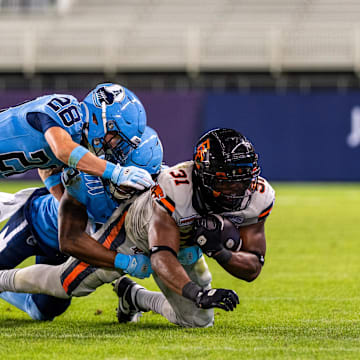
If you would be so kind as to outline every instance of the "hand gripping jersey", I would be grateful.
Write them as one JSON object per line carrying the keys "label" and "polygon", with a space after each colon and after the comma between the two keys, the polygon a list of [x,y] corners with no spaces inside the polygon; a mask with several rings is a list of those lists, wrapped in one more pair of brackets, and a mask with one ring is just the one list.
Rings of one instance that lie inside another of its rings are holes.
{"label": "hand gripping jersey", "polygon": [[[192,177],[193,161],[182,163],[163,171],[159,176],[157,185],[152,189],[151,193],[147,192],[140,196],[131,206],[125,221],[125,226],[127,237],[142,250],[148,253],[148,247],[147,236],[148,226],[152,213],[152,207],[154,202],[170,215],[175,221],[179,228],[181,242],[180,247],[185,247],[193,245],[192,240],[194,218],[200,216],[194,208],[192,201],[193,194]],[[265,219],[270,213],[274,203],[275,197],[275,192],[268,182],[259,176],[257,187],[247,207],[243,210],[235,212],[222,213],[222,215],[228,218],[239,227],[254,224]]]}
{"label": "hand gripping jersey", "polygon": [[59,126],[69,133],[75,143],[80,143],[83,125],[85,121],[79,102],[73,96],[53,94],[55,95],[43,96],[15,107],[9,108],[0,112],[0,178],[10,176],[14,174],[21,173],[33,168],[48,168],[63,165],[55,156],[51,150],[44,136],[45,131],[51,127],[55,126]]}

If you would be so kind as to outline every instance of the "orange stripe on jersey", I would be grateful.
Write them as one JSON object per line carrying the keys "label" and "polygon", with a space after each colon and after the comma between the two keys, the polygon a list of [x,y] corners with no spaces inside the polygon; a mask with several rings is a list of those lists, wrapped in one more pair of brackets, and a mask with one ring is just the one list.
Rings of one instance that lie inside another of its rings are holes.
{"label": "orange stripe on jersey", "polygon": [[175,206],[169,202],[166,198],[162,198],[161,200],[160,198],[160,201],[167,210],[171,212],[171,215],[175,210]]}
{"label": "orange stripe on jersey", "polygon": [[[77,276],[90,266],[91,265],[84,263],[86,262],[80,262],[63,281],[63,287],[67,294],[70,285],[77,277]],[[106,241],[102,244],[108,249],[110,249],[111,245],[120,231],[124,223],[125,218],[127,213],[127,211],[125,211],[118,222],[113,228],[105,240]]]}
{"label": "orange stripe on jersey", "polygon": [[262,213],[257,217],[260,219],[264,217],[270,213],[273,207],[273,203],[270,208],[267,209]]}
{"label": "orange stripe on jersey", "polygon": [[164,197],[164,193],[162,189],[158,183],[156,186],[155,184],[155,186],[151,188],[151,193],[153,198],[156,199],[160,199]]}
{"label": "orange stripe on jersey", "polygon": [[63,282],[63,287],[67,294],[68,290],[68,287],[77,276],[88,267],[91,266],[83,262],[80,262],[65,279]]}
{"label": "orange stripe on jersey", "polygon": [[126,215],[127,215],[127,211],[125,211],[123,215],[121,217],[119,221],[113,228],[105,240],[103,244],[107,249],[110,249],[111,245],[120,231],[124,223]]}

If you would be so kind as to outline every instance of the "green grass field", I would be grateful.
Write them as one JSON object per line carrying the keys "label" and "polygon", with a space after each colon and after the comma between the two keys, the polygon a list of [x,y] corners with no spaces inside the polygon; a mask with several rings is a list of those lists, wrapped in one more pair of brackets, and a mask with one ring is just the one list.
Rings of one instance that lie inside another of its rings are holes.
{"label": "green grass field", "polygon": [[[0,299],[0,359],[214,359],[360,359],[360,314],[359,273],[360,245],[359,232],[360,184],[274,184],[277,195],[276,204],[266,226],[268,248],[265,265],[259,278],[252,283],[246,283],[231,277],[212,260],[208,261],[213,274],[213,287],[233,288],[240,296],[240,305],[233,313],[216,311],[215,326],[207,329],[185,329],[174,326],[158,315],[146,312],[138,324],[118,324],[115,317],[116,297],[110,285],[104,286],[91,296],[75,299],[66,313],[49,323],[34,322],[25,314],[9,305]],[[141,282],[155,291],[155,286],[151,279]],[[9,186],[2,186],[0,191],[11,191]],[[22,188],[23,184],[16,184],[12,191]]]}

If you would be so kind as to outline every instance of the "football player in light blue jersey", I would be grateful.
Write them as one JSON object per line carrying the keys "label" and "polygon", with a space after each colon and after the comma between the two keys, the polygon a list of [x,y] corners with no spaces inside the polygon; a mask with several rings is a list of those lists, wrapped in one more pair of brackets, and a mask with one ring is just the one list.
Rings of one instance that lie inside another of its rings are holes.
{"label": "football player in light blue jersey", "polygon": [[[121,166],[130,152],[139,145],[143,133],[146,125],[146,115],[145,110],[138,98],[129,90],[117,84],[100,84],[86,96],[83,102],[79,103],[77,99],[71,95],[57,94],[44,96],[17,106],[0,111],[0,179],[35,168],[40,169],[47,169],[67,165],[87,173],[110,180],[117,185],[122,184],[140,190],[150,187],[154,183],[146,170],[131,166],[125,169]],[[117,165],[96,156],[107,153],[113,155],[118,161]],[[53,175],[48,177],[46,185],[50,187],[60,181],[60,175]]]}
{"label": "football player in light blue jersey", "polygon": [[[36,255],[36,263],[59,264],[67,260],[67,255],[61,252],[58,237],[58,213],[59,203],[51,194],[43,195],[46,189],[37,189],[26,203],[10,219],[0,233],[0,269],[8,269],[13,268],[29,256]],[[118,187],[97,177],[79,172],[68,168],[64,173],[66,191],[72,196],[79,207],[86,212],[86,221],[81,217],[85,214],[81,211],[80,217],[83,224],[89,220],[92,225],[105,223],[120,203],[126,201],[130,204],[136,191],[131,188]],[[46,295],[23,294],[7,292],[2,292],[0,297],[29,314],[35,320],[51,320],[65,311],[70,304],[70,300],[59,299]],[[161,143],[156,133],[152,128],[146,127],[140,146],[129,155],[124,166],[137,166],[148,171],[155,179],[160,172],[163,156],[163,151]],[[112,266],[124,270],[133,276],[141,277],[147,277],[152,273],[148,258],[143,255],[125,255],[116,253]],[[70,226],[77,226],[78,220],[75,215]],[[106,251],[115,252],[112,247]]]}

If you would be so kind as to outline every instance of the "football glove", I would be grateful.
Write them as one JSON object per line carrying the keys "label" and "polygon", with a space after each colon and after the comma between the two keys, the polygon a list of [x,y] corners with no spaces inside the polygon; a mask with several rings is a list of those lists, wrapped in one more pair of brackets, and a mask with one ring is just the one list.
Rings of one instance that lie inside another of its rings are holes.
{"label": "football glove", "polygon": [[204,217],[196,219],[195,224],[195,241],[201,249],[207,256],[211,257],[217,252],[221,251],[224,247],[221,241],[221,233],[223,229],[223,222],[219,221],[218,217],[213,215],[209,215]]}
{"label": "football glove", "polygon": [[156,184],[153,181],[150,174],[145,170],[134,166],[122,167],[118,163],[114,169],[113,169],[110,180],[117,185],[121,185],[133,188],[137,190],[144,190]]}
{"label": "football glove", "polygon": [[207,309],[216,307],[222,309],[226,311],[233,311],[239,303],[239,298],[235,291],[226,289],[218,289],[213,289],[201,291],[197,294],[196,299],[196,306],[203,309]]}
{"label": "football glove", "polygon": [[228,219],[218,215],[212,214],[214,215],[208,215],[195,220],[195,242],[203,251],[208,257],[214,257],[214,254],[222,251],[226,251],[225,249],[233,251],[239,251],[242,245],[242,241],[238,230],[234,224]]}
{"label": "football glove", "polygon": [[127,273],[131,276],[136,277],[141,279],[149,277],[153,272],[150,261],[149,257],[142,254],[128,255],[118,253],[115,258],[114,267],[122,270]]}

